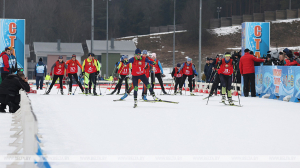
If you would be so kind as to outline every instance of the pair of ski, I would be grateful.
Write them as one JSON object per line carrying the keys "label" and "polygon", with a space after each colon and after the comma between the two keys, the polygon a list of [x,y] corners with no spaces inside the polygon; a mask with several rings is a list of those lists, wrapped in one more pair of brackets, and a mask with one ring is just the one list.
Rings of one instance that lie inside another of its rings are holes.
{"label": "pair of ski", "polygon": [[221,103],[228,106],[232,106],[239,107],[243,107],[243,106],[239,104],[240,105],[233,104],[229,104],[225,102],[219,102]]}
{"label": "pair of ski", "polygon": [[[178,104],[179,102],[170,101],[164,100],[159,99],[161,100],[145,100],[141,99],[142,102],[148,102],[152,103],[161,102],[167,103]],[[112,100],[115,101],[126,101],[124,100],[118,99],[116,100]]]}

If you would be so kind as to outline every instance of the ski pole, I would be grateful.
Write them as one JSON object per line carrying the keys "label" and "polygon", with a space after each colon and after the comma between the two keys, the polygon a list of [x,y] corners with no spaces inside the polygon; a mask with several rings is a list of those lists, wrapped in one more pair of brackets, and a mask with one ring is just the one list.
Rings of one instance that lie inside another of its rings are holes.
{"label": "ski pole", "polygon": [[73,95],[75,95],[75,93],[79,85],[79,83],[83,77],[83,75],[79,80],[76,87],[74,93],[73,91]]}

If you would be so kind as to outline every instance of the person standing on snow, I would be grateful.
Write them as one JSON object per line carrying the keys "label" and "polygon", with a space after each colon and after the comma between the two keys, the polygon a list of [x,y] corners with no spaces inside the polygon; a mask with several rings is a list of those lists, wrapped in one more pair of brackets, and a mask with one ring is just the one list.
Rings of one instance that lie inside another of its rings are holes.
{"label": "person standing on snow", "polygon": [[255,71],[254,62],[265,62],[265,60],[263,59],[256,58],[256,57],[250,54],[250,50],[248,49],[246,49],[244,50],[245,54],[240,59],[239,67],[241,75],[243,76],[244,84],[244,96],[247,97],[249,96],[249,82],[250,80],[251,93],[251,97],[256,97],[255,80]]}
{"label": "person standing on snow", "polygon": [[[156,97],[154,91],[153,93],[153,89],[149,83],[148,80],[145,75],[145,70],[144,70],[146,63],[150,63],[151,65],[155,65],[156,63],[155,61],[151,61],[145,57],[143,56],[141,56],[141,50],[137,48],[135,52],[135,56],[128,60],[127,64],[132,63],[132,80],[134,88],[134,109],[137,105],[137,97],[138,85],[138,81],[139,79],[146,85],[150,92],[154,100],[158,101],[160,99]],[[126,92],[125,95],[119,100],[124,100],[128,95]]]}
{"label": "person standing on snow", "polygon": [[[157,59],[156,58],[156,53],[152,53],[152,59],[157,63],[151,67],[153,67],[151,74],[151,78],[152,88],[154,88],[155,82],[155,77],[157,78],[161,87],[161,89],[163,93],[164,94],[168,94],[165,91],[164,85],[163,84],[162,77],[166,77],[165,76],[163,73],[163,69],[159,60]],[[147,55],[147,50],[144,50],[142,53]]]}
{"label": "person standing on snow", "polygon": [[35,65],[35,69],[36,85],[36,90],[38,90],[40,88],[41,91],[43,89],[43,85],[44,77],[46,77],[47,70],[46,65],[42,62],[42,58],[40,58],[38,63]]}
{"label": "person standing on snow", "polygon": [[112,95],[118,90],[117,94],[121,93],[120,92],[120,91],[122,84],[123,80],[125,80],[125,92],[129,91],[128,90],[128,76],[130,72],[131,66],[131,64],[126,65],[126,64],[128,61],[128,57],[127,55],[123,55],[120,62],[118,66],[118,71],[116,72],[120,75],[119,76],[118,82],[114,90],[110,95]]}
{"label": "person standing on snow", "polygon": [[231,58],[231,54],[228,52],[225,53],[225,58],[222,59],[220,63],[219,62],[220,67],[218,71],[219,76],[221,81],[221,87],[222,87],[221,91],[222,98],[221,100],[224,104],[226,99],[225,94],[227,94],[227,97],[230,105],[233,105],[232,95],[231,93],[232,75],[234,71],[234,67],[235,63]]}
{"label": "person standing on snow", "polygon": [[[63,56],[59,56],[58,60],[54,63],[52,67],[51,66],[50,76],[53,76],[53,75],[54,74],[54,75],[55,76],[51,78],[53,79],[49,88],[47,92],[45,93],[48,94],[50,93],[53,86],[58,78],[59,78],[59,82],[61,91],[61,95],[65,94],[63,92],[63,83],[62,81],[64,77],[66,69],[67,69],[67,66],[63,60]],[[54,68],[54,72],[55,73],[53,73],[52,72]]]}
{"label": "person standing on snow", "polygon": [[[178,87],[182,88],[183,85],[186,79],[187,78],[188,78],[190,91],[190,95],[194,96],[194,94],[192,92],[193,88],[193,84],[192,81],[194,77],[198,75],[198,72],[197,74],[196,70],[191,61],[192,61],[191,58],[187,58],[187,62],[183,63],[178,71],[179,72],[183,71],[182,72],[183,74],[183,78],[180,86]],[[182,94],[182,90],[181,88],[180,90],[180,94]]]}
{"label": "person standing on snow", "polygon": [[[96,66],[97,70],[96,68],[94,73],[95,75],[94,81],[95,80],[94,82],[95,86],[94,84],[93,88],[96,88],[97,82],[97,76],[98,76],[100,71],[101,65],[97,59],[96,59],[94,54],[92,55],[92,59],[96,60],[97,63],[97,68]],[[89,94],[91,94],[91,91],[92,83],[90,80],[89,85]],[[96,90],[97,89],[94,89],[96,94],[97,96]]]}
{"label": "person standing on snow", "polygon": [[82,92],[84,93],[84,90],[81,84],[78,80],[78,74],[77,76],[78,70],[78,65],[82,71],[82,67],[78,60],[77,61],[76,56],[77,55],[73,54],[71,60],[66,61],[66,65],[68,66],[67,71],[68,76],[70,80],[69,83],[69,95],[73,94],[72,93],[72,88],[73,80],[73,76],[75,80],[79,86]]}
{"label": "person standing on snow", "polygon": [[[178,73],[179,70],[181,66],[180,62],[179,64],[178,62],[177,67],[174,68],[171,75],[175,82],[174,95],[178,94],[177,93],[177,89],[178,85],[180,86],[182,82],[182,79],[183,75],[182,71]],[[179,88],[180,90],[183,88]]]}
{"label": "person standing on snow", "polygon": [[97,95],[96,90],[95,76],[98,68],[98,64],[97,60],[93,59],[92,55],[93,56],[94,55],[93,53],[89,53],[87,59],[85,59],[82,65],[82,73],[84,77],[85,93],[86,94],[88,94],[88,89],[90,80],[92,82],[94,86],[93,89],[93,94],[96,95]]}

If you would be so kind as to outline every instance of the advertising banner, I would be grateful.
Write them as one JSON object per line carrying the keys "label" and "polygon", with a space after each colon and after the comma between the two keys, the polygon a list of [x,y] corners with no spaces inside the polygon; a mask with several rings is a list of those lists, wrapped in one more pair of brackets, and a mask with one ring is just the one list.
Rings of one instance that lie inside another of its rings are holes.
{"label": "advertising banner", "polygon": [[[9,58],[9,62],[10,66],[15,63],[12,61],[17,61],[19,69],[20,68],[24,68],[25,54],[25,20],[23,19],[0,19],[0,52],[4,51],[6,47],[12,47],[13,49],[13,53],[11,57]],[[3,61],[1,57],[0,60],[0,67],[3,67]],[[15,56],[16,58],[13,57]]]}
{"label": "advertising banner", "polygon": [[290,95],[293,96],[294,94],[294,67],[292,66],[283,66],[282,68],[281,81],[279,89],[279,95],[282,96],[286,96]]}
{"label": "advertising banner", "polygon": [[249,50],[253,51],[255,56],[258,57],[264,57],[264,55],[267,55],[268,50],[269,52],[270,44],[270,23],[268,22],[246,22],[242,23],[242,55],[244,55],[244,49],[248,48]]}
{"label": "advertising banner", "polygon": [[294,97],[300,99],[300,67],[298,66],[256,66],[255,69],[255,77],[256,93],[259,94],[268,94],[278,96],[284,96],[282,97],[289,96]]}
{"label": "advertising banner", "polygon": [[299,100],[300,98],[300,66],[296,66],[298,67],[293,67],[294,69],[294,75],[295,73],[294,78],[294,97],[298,98]]}

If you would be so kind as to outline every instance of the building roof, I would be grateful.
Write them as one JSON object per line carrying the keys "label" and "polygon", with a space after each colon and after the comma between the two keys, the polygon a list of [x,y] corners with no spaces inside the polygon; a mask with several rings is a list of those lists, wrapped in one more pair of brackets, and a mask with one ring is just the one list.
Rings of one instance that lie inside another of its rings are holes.
{"label": "building roof", "polygon": [[[131,52],[135,53],[134,52],[136,48],[136,47],[133,41],[114,41],[114,48],[111,47],[111,42],[109,39],[108,44],[108,52],[110,53],[114,53]],[[96,55],[100,55],[96,53],[102,53],[106,52],[106,40],[94,40],[94,46],[93,50]],[[86,42],[89,52],[91,48],[91,40],[86,40]]]}
{"label": "building roof", "polygon": [[60,43],[60,50],[57,49],[57,42],[35,42],[33,43],[34,47],[34,51],[36,55],[70,55],[75,54],[80,56],[84,55],[84,52],[81,43]]}
{"label": "building roof", "polygon": [[29,45],[27,44],[25,44],[25,57],[30,57],[30,52]]}

